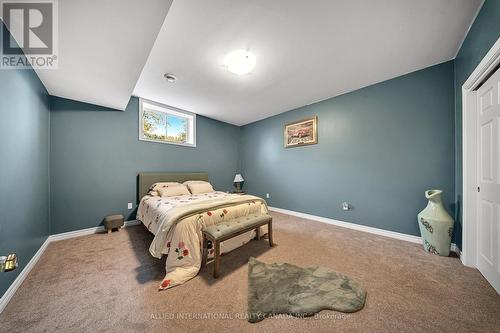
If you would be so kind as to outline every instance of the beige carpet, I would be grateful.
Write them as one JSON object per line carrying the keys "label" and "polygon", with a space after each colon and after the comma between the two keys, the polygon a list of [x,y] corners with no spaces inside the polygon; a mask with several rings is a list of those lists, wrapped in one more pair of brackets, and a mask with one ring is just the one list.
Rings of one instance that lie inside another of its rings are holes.
{"label": "beige carpet", "polygon": [[[110,331],[119,332],[144,331],[180,332],[323,332],[346,331],[377,332],[489,332],[500,331],[500,297],[477,271],[463,266],[457,258],[444,258],[426,253],[417,245],[280,214],[273,212],[276,247],[270,249],[266,240],[254,241],[222,257],[221,277],[215,281],[211,276],[211,264],[199,276],[184,285],[162,292],[156,290],[164,274],[164,262],[151,257],[147,250],[152,237],[143,226],[135,226],[110,235],[98,234],[52,243],[0,317],[0,332]],[[318,317],[299,319],[282,317],[251,324],[243,317],[246,312],[247,296],[247,260],[251,255],[266,263],[287,262],[302,266],[324,266],[353,278],[367,290],[366,307],[357,313],[343,314],[332,311],[321,311]]]}

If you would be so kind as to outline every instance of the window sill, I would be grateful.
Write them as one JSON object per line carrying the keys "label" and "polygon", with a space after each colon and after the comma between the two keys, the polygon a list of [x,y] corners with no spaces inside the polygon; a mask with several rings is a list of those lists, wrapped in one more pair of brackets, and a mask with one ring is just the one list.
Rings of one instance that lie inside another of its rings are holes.
{"label": "window sill", "polygon": [[196,143],[191,144],[189,143],[182,143],[170,142],[158,140],[149,139],[143,138],[139,138],[140,141],[150,142],[155,143],[166,144],[182,146],[189,147],[196,147]]}

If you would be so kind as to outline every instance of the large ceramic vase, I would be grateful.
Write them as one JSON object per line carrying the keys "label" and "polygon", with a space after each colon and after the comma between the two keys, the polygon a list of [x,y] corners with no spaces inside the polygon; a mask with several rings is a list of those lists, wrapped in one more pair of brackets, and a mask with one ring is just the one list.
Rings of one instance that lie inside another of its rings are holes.
{"label": "large ceramic vase", "polygon": [[454,222],[452,218],[445,209],[442,202],[442,190],[429,190],[424,193],[428,201],[427,207],[418,214],[418,223],[422,237],[425,251],[442,256],[447,256],[449,255]]}

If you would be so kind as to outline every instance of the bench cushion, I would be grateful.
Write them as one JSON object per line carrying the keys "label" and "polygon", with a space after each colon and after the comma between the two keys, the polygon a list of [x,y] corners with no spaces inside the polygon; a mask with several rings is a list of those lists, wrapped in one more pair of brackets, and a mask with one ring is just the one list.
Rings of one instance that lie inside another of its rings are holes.
{"label": "bench cushion", "polygon": [[225,237],[238,232],[242,230],[250,230],[264,224],[268,223],[272,219],[270,215],[264,214],[249,214],[251,215],[244,216],[226,221],[217,224],[203,229],[203,232],[208,235],[215,240],[218,240]]}

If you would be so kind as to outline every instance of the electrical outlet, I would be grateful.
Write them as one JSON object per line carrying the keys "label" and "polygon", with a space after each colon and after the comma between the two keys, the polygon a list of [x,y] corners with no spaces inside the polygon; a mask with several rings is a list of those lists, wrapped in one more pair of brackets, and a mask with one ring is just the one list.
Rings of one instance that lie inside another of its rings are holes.
{"label": "electrical outlet", "polygon": [[268,193],[266,193],[266,198],[269,199],[270,198],[270,194]]}
{"label": "electrical outlet", "polygon": [[350,209],[349,203],[345,202],[343,202],[342,205],[342,209],[347,211],[348,210]]}
{"label": "electrical outlet", "polygon": [[128,203],[127,207],[128,209],[132,209],[133,208],[133,204],[132,203]]}

